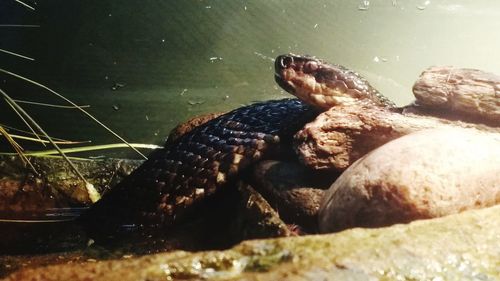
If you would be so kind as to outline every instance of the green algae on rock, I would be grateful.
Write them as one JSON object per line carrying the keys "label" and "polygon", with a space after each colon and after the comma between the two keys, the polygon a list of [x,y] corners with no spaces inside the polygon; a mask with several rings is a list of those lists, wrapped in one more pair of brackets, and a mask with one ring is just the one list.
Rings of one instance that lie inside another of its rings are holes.
{"label": "green algae on rock", "polygon": [[151,255],[133,259],[50,266],[40,268],[23,270],[12,274],[6,280],[208,280],[347,280],[499,280],[500,271],[500,205],[484,209],[467,211],[460,214],[429,220],[418,221],[408,224],[376,229],[353,229],[334,234],[247,241],[229,250],[193,253],[179,252]]}

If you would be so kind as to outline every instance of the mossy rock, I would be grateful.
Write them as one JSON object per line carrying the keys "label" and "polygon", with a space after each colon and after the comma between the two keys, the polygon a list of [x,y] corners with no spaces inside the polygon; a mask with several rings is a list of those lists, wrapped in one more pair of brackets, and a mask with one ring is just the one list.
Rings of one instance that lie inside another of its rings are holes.
{"label": "mossy rock", "polygon": [[11,275],[6,280],[206,280],[415,280],[498,280],[500,274],[500,205],[490,208],[469,211],[437,219],[417,221],[409,224],[375,229],[353,229],[334,234],[246,241],[229,250],[192,253],[179,251],[170,253],[153,255],[130,259],[51,266],[20,271]]}

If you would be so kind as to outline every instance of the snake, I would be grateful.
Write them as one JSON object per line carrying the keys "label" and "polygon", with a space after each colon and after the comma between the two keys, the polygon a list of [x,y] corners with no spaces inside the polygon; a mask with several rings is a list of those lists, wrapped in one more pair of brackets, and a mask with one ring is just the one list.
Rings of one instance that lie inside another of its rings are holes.
{"label": "snake", "polygon": [[82,216],[82,220],[103,226],[115,225],[142,226],[170,226],[184,219],[197,206],[215,194],[231,187],[238,180],[238,176],[258,161],[275,157],[282,147],[291,146],[294,134],[323,111],[339,105],[362,103],[370,103],[383,107],[395,107],[393,103],[381,94],[359,74],[340,65],[332,64],[315,57],[288,54],[278,56],[275,60],[275,81],[286,91],[296,97],[260,102],[238,108],[196,127],[173,141],[168,141],[163,148],[153,151],[144,163],[107,193]]}

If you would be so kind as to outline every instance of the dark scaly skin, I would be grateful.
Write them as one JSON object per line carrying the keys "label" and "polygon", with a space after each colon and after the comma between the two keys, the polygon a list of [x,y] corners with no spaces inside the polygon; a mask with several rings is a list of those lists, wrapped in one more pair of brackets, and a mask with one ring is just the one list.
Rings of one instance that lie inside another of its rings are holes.
{"label": "dark scaly skin", "polygon": [[[318,115],[320,111],[336,104],[326,106],[303,94],[309,94],[311,88],[307,81],[315,85],[333,85],[335,95],[349,96],[348,102],[367,101],[383,106],[394,106],[356,73],[340,66],[328,64],[315,58],[286,55],[277,57],[275,64],[275,80],[287,91],[302,98],[305,102],[295,99],[288,99],[268,101],[239,108],[216,118],[196,128],[151,154],[146,162],[106,195],[83,216],[81,220],[102,226],[142,225],[155,226],[168,226],[183,218],[195,206],[203,200],[233,183],[240,172],[254,163],[270,155],[284,145],[290,145],[293,134]],[[329,91],[326,86],[322,92]]]}
{"label": "dark scaly skin", "polygon": [[240,108],[218,117],[196,128],[169,144],[165,148],[157,150],[150,155],[148,160],[92,207],[82,219],[91,222],[99,221],[101,225],[170,225],[180,219],[196,204],[234,182],[239,172],[259,160],[267,156],[270,152],[279,150],[280,145],[288,145],[294,133],[318,114],[316,109],[296,99],[285,99],[258,103]]}

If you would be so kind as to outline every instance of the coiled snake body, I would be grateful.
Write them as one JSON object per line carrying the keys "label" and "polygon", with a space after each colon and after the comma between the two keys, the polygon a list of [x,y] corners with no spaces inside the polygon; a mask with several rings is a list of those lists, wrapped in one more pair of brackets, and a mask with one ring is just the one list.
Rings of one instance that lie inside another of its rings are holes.
{"label": "coiled snake body", "polygon": [[151,154],[146,162],[106,195],[82,217],[86,220],[94,222],[104,220],[105,224],[116,224],[169,225],[179,220],[194,206],[199,202],[234,182],[240,172],[257,161],[266,158],[281,146],[290,144],[294,133],[318,115],[320,111],[339,104],[369,102],[384,106],[394,106],[391,102],[382,96],[361,77],[356,73],[337,65],[332,65],[315,58],[290,55],[278,56],[275,62],[275,79],[282,88],[300,98],[268,101],[239,108],[216,118],[196,128]]}

